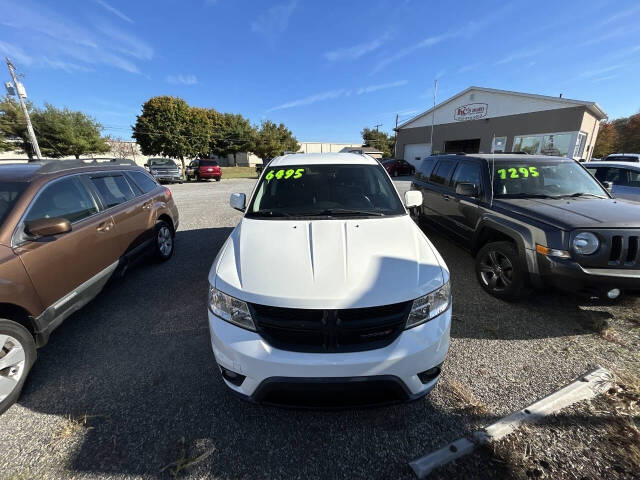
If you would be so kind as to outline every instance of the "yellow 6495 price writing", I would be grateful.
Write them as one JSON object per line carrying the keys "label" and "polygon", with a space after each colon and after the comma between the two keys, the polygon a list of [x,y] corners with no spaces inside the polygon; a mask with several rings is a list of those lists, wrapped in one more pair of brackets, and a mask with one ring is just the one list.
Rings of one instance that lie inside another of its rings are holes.
{"label": "yellow 6495 price writing", "polygon": [[509,179],[515,179],[533,177],[538,177],[539,173],[536,166],[530,166],[528,167],[521,167],[515,168],[515,167],[499,169],[496,171],[502,180]]}
{"label": "yellow 6495 price writing", "polygon": [[273,178],[280,179],[287,179],[291,178],[296,179],[301,178],[304,172],[304,168],[300,168],[298,169],[288,169],[272,170],[268,172],[265,176],[266,180],[272,180]]}

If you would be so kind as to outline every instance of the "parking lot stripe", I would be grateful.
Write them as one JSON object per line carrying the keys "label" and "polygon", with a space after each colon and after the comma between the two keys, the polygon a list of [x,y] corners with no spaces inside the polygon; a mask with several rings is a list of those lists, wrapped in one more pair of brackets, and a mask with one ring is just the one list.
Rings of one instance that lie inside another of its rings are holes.
{"label": "parking lot stripe", "polygon": [[482,430],[474,432],[472,439],[461,438],[436,451],[430,453],[409,463],[418,478],[423,479],[435,469],[472,452],[476,445],[498,441],[516,430],[524,423],[532,423],[538,421],[544,417],[580,401],[590,399],[606,391],[611,387],[613,380],[612,374],[604,367],[599,367],[579,377],[570,384],[523,409],[506,416]]}

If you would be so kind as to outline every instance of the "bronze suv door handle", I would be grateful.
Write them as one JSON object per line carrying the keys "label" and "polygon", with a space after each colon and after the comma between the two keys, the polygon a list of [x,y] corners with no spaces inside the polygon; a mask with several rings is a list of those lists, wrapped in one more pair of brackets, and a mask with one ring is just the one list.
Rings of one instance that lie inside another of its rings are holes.
{"label": "bronze suv door handle", "polygon": [[142,206],[143,209],[150,209],[153,204],[153,200],[151,200],[149,201],[144,203]]}
{"label": "bronze suv door handle", "polygon": [[114,225],[113,221],[111,220],[107,220],[107,221],[100,223],[97,228],[97,232],[101,233],[105,233],[111,230],[111,229]]}

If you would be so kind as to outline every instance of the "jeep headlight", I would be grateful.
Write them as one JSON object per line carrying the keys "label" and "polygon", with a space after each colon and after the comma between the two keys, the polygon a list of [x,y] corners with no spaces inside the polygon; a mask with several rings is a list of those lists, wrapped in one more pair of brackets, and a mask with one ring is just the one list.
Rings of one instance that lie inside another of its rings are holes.
{"label": "jeep headlight", "polygon": [[249,330],[256,331],[247,303],[232,297],[221,292],[210,285],[209,290],[208,306],[212,313],[224,320],[235,325]]}
{"label": "jeep headlight", "polygon": [[450,283],[448,282],[442,286],[442,287],[414,300],[406,324],[405,329],[415,327],[432,319],[439,315],[448,309],[451,303],[451,298]]}
{"label": "jeep headlight", "polygon": [[598,250],[600,243],[598,237],[594,234],[590,232],[582,232],[577,234],[574,238],[572,243],[572,247],[575,252],[580,255],[590,255],[594,253]]}

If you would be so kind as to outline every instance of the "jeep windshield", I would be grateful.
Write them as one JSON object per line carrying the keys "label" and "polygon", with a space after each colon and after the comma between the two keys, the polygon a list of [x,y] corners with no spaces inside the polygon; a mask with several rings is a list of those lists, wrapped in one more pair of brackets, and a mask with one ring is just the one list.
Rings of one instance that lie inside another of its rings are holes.
{"label": "jeep windshield", "polygon": [[406,214],[405,210],[392,183],[380,165],[353,164],[314,164],[310,165],[292,165],[268,167],[260,180],[246,214],[247,218],[262,218],[349,217],[374,217]]}
{"label": "jeep windshield", "polygon": [[0,226],[4,223],[5,219],[11,211],[19,197],[25,189],[28,184],[24,182],[0,182]]}
{"label": "jeep windshield", "polygon": [[[528,161],[524,159],[515,161],[500,160],[495,162],[493,172],[494,198],[556,198],[579,197],[592,197],[609,198],[608,194],[590,174],[576,162],[565,160]],[[493,161],[489,160],[490,166]]]}

